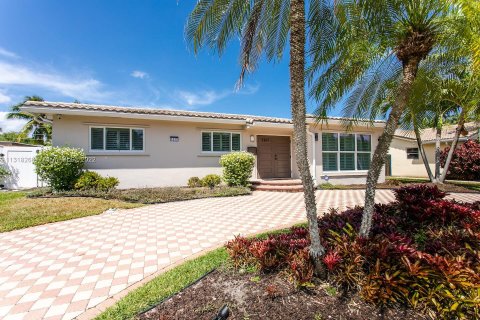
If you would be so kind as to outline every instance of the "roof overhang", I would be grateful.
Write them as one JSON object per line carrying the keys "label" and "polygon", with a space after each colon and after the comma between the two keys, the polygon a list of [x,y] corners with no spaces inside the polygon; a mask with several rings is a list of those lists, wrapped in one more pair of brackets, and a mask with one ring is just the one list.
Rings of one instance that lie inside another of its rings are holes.
{"label": "roof overhang", "polygon": [[233,124],[247,125],[245,120],[232,119],[210,118],[179,116],[170,115],[144,114],[127,112],[109,111],[87,110],[81,110],[45,107],[28,105],[28,106],[23,105],[20,110],[35,114],[42,114],[55,116],[56,115],[68,115],[96,117],[110,117],[136,119],[157,120],[169,121],[188,122],[220,123]]}

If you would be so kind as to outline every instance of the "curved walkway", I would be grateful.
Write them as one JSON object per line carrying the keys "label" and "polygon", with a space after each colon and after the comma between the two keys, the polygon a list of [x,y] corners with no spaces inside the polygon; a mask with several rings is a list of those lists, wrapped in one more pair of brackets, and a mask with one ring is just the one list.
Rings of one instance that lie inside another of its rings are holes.
{"label": "curved walkway", "polygon": [[[72,319],[76,317],[90,319],[112,304],[129,291],[170,267],[205,250],[219,246],[237,234],[252,234],[297,223],[305,220],[302,193],[255,192],[250,196],[223,198],[212,198],[153,205],[127,210],[122,210],[0,234],[0,319]],[[326,190],[317,192],[317,200],[320,213],[332,207],[343,208],[363,203],[364,190]],[[394,197],[389,190],[378,190],[376,200],[383,203],[391,201]],[[480,194],[452,194],[459,201],[480,201]]]}

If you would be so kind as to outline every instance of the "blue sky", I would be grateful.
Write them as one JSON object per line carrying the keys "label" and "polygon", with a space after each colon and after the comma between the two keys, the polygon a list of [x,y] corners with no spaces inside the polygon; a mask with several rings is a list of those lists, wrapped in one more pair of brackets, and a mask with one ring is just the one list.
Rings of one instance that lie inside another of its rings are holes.
{"label": "blue sky", "polygon": [[[262,63],[257,71],[246,79],[244,88],[239,91],[233,90],[239,74],[238,56],[239,44],[237,40],[233,41],[221,57],[206,49],[195,56],[184,39],[183,29],[187,17],[195,4],[196,0],[124,0],[120,1],[98,0],[6,0],[0,2],[0,113],[0,125],[7,131],[19,125],[1,120],[10,105],[22,100],[25,95],[41,95],[45,100],[71,102],[76,99],[86,103],[93,103],[252,114],[289,117],[288,55],[279,64]],[[312,102],[308,111],[312,111]]]}

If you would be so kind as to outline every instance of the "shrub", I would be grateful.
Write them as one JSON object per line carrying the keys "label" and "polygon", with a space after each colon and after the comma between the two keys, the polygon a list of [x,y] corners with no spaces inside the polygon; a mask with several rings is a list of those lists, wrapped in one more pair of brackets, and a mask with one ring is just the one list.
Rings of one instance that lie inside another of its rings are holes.
{"label": "shrub", "polygon": [[90,171],[84,171],[78,179],[75,184],[74,188],[77,190],[88,190],[109,191],[115,188],[119,184],[119,180],[114,177],[103,177],[96,172]]}
{"label": "shrub", "polygon": [[206,176],[201,180],[201,184],[206,187],[212,188],[212,189],[216,186],[220,185],[221,181],[221,177],[218,175],[214,174],[210,174]]}
{"label": "shrub", "polygon": [[[445,194],[435,186],[417,185],[395,190],[396,201],[386,205],[376,205],[373,218],[373,227],[370,237],[366,239],[358,236],[363,208],[357,207],[340,212],[332,210],[318,219],[320,236],[327,253],[322,257],[331,282],[349,291],[358,290],[365,301],[379,305],[404,305],[424,311],[432,318],[457,319],[478,319],[480,314],[480,204],[461,203],[444,199]],[[289,233],[272,235],[266,239],[247,239],[237,238],[227,244],[228,253],[237,264],[256,264],[262,271],[287,270],[298,284],[309,283],[313,276],[313,265],[307,250],[309,243],[308,231],[304,228],[292,228]]]}
{"label": "shrub", "polygon": [[[473,140],[469,140],[455,149],[448,171],[447,176],[448,179],[465,180],[480,180],[480,142]],[[446,147],[441,154],[441,166],[444,167],[450,147]]]}
{"label": "shrub", "polygon": [[220,159],[220,163],[223,168],[223,178],[226,183],[230,186],[248,186],[248,180],[250,179],[255,161],[255,157],[251,153],[245,152],[233,152],[228,154],[223,155]]}
{"label": "shrub", "polygon": [[187,182],[188,187],[193,188],[197,187],[201,187],[202,186],[201,179],[195,176],[196,177],[190,177],[188,180],[188,184]]}
{"label": "shrub", "polygon": [[72,189],[76,181],[82,173],[82,169],[84,165],[85,156],[84,152],[80,149],[65,147],[52,147],[50,148],[45,148],[38,153],[33,162],[36,168],[36,173],[45,181],[50,185],[52,189],[56,191],[63,190],[68,190]]}

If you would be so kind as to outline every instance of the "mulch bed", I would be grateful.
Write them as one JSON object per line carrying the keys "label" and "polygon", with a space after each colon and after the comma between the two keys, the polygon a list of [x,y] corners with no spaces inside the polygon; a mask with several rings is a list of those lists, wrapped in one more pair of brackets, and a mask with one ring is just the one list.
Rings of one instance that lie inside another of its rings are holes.
{"label": "mulch bed", "polygon": [[292,284],[285,273],[276,273],[258,276],[252,273],[242,274],[227,270],[217,270],[208,275],[198,282],[148,311],[139,315],[138,319],[147,320],[200,319],[212,320],[225,303],[230,309],[230,316],[227,320],[238,320],[273,319],[277,320],[306,319],[318,320],[331,319],[374,320],[378,319],[399,320],[412,320],[427,319],[423,316],[408,309],[385,308],[383,311],[362,301],[358,295],[350,296],[343,296],[334,289],[325,284],[318,284],[311,288],[305,289],[299,289]]}

